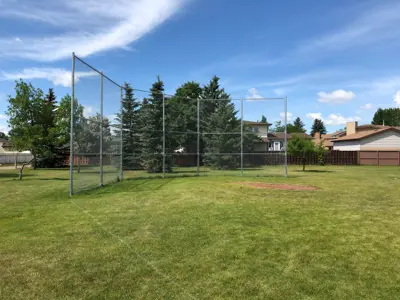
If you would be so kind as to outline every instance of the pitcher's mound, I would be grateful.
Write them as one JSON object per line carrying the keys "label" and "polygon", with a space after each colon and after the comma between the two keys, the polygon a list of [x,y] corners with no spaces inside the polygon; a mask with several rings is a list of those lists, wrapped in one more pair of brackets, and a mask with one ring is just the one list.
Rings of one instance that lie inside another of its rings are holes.
{"label": "pitcher's mound", "polygon": [[291,185],[287,184],[270,184],[266,183],[248,182],[239,182],[236,184],[238,184],[254,188],[263,189],[270,189],[289,190],[306,190],[310,191],[313,190],[317,190],[317,188],[310,186]]}

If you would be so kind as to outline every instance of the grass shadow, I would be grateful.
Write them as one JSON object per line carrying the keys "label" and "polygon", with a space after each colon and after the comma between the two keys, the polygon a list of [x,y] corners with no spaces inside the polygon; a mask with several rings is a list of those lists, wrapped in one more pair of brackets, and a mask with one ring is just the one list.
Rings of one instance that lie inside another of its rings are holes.
{"label": "grass shadow", "polygon": [[334,171],[328,170],[303,170],[305,171],[301,170],[296,170],[293,172],[309,173],[334,173]]}
{"label": "grass shadow", "polygon": [[43,181],[69,181],[69,178],[59,178],[55,177],[57,178],[41,178],[38,180]]}

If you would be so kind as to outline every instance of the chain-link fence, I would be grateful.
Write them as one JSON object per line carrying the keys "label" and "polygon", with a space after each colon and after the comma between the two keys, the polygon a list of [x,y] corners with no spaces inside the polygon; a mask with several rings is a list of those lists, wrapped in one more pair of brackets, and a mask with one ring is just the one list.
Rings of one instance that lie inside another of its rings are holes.
{"label": "chain-link fence", "polygon": [[71,126],[70,181],[70,193],[72,194],[83,190],[90,189],[113,182],[121,178],[122,171],[121,156],[122,151],[121,130],[121,124],[119,116],[122,91],[122,87],[94,68],[73,54],[73,76],[72,91],[71,112]]}
{"label": "chain-link fence", "polygon": [[217,175],[266,176],[287,176],[287,140],[286,127],[288,115],[286,98],[250,98],[234,99],[216,94],[211,97],[199,93],[196,97],[164,94],[164,84],[160,81],[155,83],[150,91],[135,89],[128,86],[122,87],[74,55],[73,69],[73,99],[71,107],[71,194],[115,181],[124,177],[137,178],[157,176]]}

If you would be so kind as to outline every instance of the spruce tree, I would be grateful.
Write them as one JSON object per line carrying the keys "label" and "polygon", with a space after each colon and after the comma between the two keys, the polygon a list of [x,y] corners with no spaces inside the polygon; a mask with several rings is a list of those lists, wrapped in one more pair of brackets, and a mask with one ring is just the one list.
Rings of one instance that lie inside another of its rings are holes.
{"label": "spruce tree", "polygon": [[228,101],[217,101],[215,110],[208,119],[208,127],[211,133],[203,136],[205,143],[205,149],[204,164],[216,169],[233,169],[238,167],[240,163],[240,159],[239,155],[235,155],[231,153],[240,153],[240,120],[236,117],[237,111],[235,111],[234,104],[227,100]]}
{"label": "spruce tree", "polygon": [[[141,136],[141,150],[142,152],[140,158],[141,165],[150,173],[159,173],[163,171],[163,100],[164,84],[158,76],[157,81],[152,85],[150,97],[144,101],[141,109],[140,118],[143,125]],[[165,156],[165,168],[166,172],[171,172],[172,170],[171,156]],[[173,150],[171,139],[167,138],[165,142],[165,152],[170,154]],[[165,123],[170,124],[167,113]]]}
{"label": "spruce tree", "polygon": [[262,114],[261,121],[259,122],[263,123],[267,123],[267,118],[263,115]]}
{"label": "spruce tree", "polygon": [[327,132],[327,131],[324,124],[322,120],[318,119],[315,119],[311,129],[311,136],[314,137],[315,133],[326,134]]}
{"label": "spruce tree", "polygon": [[304,132],[302,133],[306,132],[305,125],[299,117],[297,117],[293,123],[293,128],[294,132],[299,132],[297,133]]}
{"label": "spruce tree", "polygon": [[41,150],[39,154],[38,166],[46,168],[57,167],[62,166],[66,150],[62,146],[58,144],[57,139],[57,133],[55,128],[56,124],[56,115],[55,108],[57,107],[56,102],[56,97],[54,92],[52,88],[50,88],[42,103],[41,116],[41,122],[43,137],[41,140],[42,145]]}
{"label": "spruce tree", "polygon": [[[123,145],[122,149],[123,157],[123,168],[129,169],[133,169],[138,168],[139,164],[140,145],[139,114],[139,104],[135,96],[132,88],[129,83],[124,83],[124,96],[122,100],[122,119],[120,113],[117,114],[116,120],[120,125],[122,122],[123,134],[122,132]],[[119,128],[115,130],[116,137],[120,138],[121,131]],[[117,148],[119,149],[119,144]]]}

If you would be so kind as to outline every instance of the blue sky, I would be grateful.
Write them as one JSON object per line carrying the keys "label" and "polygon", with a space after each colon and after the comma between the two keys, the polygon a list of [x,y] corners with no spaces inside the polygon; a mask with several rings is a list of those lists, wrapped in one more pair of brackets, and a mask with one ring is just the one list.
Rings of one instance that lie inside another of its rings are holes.
{"label": "blue sky", "polygon": [[[347,121],[357,120],[361,123],[369,123],[377,107],[400,107],[400,63],[399,57],[400,41],[400,2],[396,0],[365,1],[351,0],[322,1],[312,0],[295,1],[163,0],[116,0],[112,1],[90,0],[51,1],[47,0],[0,0],[0,131],[7,131],[6,115],[7,95],[13,93],[14,80],[22,78],[45,90],[53,86],[59,98],[70,91],[71,52],[74,52],[118,82],[129,81],[135,88],[148,89],[158,74],[164,80],[167,92],[171,93],[186,80],[194,80],[204,84],[215,74],[221,78],[222,86],[235,98],[288,96],[288,119],[300,116],[310,128],[313,118],[322,118],[330,132],[343,127]],[[245,118],[256,120],[264,113],[270,121],[279,120],[283,111],[282,102],[261,103],[253,101],[245,103]],[[78,64],[77,95],[98,94],[98,78],[91,75],[90,70]],[[118,97],[119,90],[106,82],[105,87],[106,114],[112,115],[118,109],[114,99]],[[88,115],[94,113],[100,108],[90,100],[83,100]]]}

